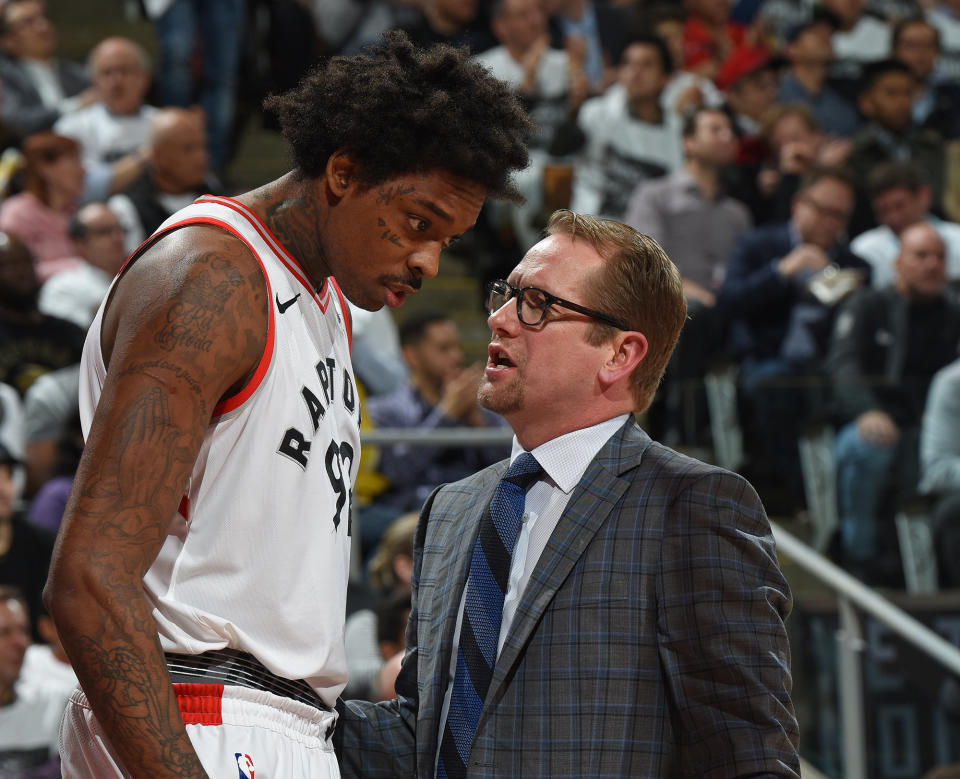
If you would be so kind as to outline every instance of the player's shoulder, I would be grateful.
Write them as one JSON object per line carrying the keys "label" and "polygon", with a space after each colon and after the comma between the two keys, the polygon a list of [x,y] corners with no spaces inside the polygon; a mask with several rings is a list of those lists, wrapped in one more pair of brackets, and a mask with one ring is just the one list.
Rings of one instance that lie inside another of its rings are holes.
{"label": "player's shoulder", "polygon": [[260,264],[252,249],[241,239],[217,225],[200,223],[181,226],[163,234],[141,251],[124,271],[118,286],[123,286],[126,276],[134,279],[138,288],[165,290],[167,294],[175,295],[190,288],[194,284],[211,285],[223,292],[236,292],[243,288],[265,291],[266,287]]}
{"label": "player's shoulder", "polygon": [[203,328],[210,336],[203,341],[213,351],[223,340],[216,333],[233,336],[238,322],[243,321],[260,342],[266,335],[268,318],[267,283],[258,260],[246,244],[228,232],[215,226],[200,224],[184,226],[165,234],[142,251],[122,272],[112,291],[104,313],[103,330],[106,343],[112,343],[115,334],[124,326],[139,331],[145,328],[176,330],[182,324]]}

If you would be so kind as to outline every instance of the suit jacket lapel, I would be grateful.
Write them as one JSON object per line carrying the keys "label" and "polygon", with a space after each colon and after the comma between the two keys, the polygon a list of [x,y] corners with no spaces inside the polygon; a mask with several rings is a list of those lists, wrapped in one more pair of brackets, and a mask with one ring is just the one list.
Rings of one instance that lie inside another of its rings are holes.
{"label": "suit jacket lapel", "polygon": [[[495,668],[487,698],[488,703],[497,700],[504,680],[520,660],[534,629],[553,597],[629,485],[621,475],[637,465],[650,439],[631,418],[604,446],[588,467],[582,479],[576,487],[534,570],[521,599]],[[485,708],[480,720],[481,724],[489,709]]]}

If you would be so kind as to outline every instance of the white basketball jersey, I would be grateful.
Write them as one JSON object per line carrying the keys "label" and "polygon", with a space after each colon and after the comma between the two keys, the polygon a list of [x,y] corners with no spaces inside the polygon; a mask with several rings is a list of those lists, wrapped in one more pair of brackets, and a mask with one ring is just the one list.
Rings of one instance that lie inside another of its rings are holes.
{"label": "white basketball jersey", "polygon": [[[232,199],[206,196],[164,221],[155,236],[188,224],[205,223],[226,229],[249,247],[261,264],[267,282],[270,305],[268,342],[254,377],[242,391],[216,406],[177,515],[172,518],[167,539],[144,579],[164,651],[192,654],[229,647],[250,653],[278,676],[306,680],[331,707],[347,681],[343,634],[350,554],[350,494],[360,459],[359,408],[350,356],[345,302],[332,276],[317,294],[300,268],[253,212]],[[103,305],[87,335],[82,362],[80,400],[83,431],[87,434],[106,374],[100,346]]]}

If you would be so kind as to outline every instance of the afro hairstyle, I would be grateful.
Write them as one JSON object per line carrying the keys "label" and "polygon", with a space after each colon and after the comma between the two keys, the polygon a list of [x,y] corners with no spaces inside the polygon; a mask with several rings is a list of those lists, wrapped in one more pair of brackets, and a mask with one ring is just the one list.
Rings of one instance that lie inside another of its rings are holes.
{"label": "afro hairstyle", "polygon": [[357,164],[357,178],[369,187],[403,174],[443,171],[483,186],[491,197],[521,201],[510,174],[528,165],[526,142],[534,128],[514,91],[480,65],[469,60],[467,50],[439,44],[423,50],[414,46],[403,32],[393,31],[384,34],[380,43],[355,56],[338,56],[312,70],[294,90],[268,97],[263,106],[277,115],[284,137],[290,145],[298,174],[312,178],[321,176],[331,155],[341,149]]}

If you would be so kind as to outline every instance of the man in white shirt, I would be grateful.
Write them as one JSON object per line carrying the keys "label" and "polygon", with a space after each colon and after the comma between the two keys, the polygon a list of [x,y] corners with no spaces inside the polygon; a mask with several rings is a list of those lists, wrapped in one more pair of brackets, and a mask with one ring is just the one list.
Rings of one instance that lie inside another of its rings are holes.
{"label": "man in white shirt", "polygon": [[115,213],[102,203],[91,203],[79,210],[71,220],[69,231],[78,255],[85,261],[83,265],[58,272],[45,282],[40,292],[38,307],[44,313],[71,321],[85,329],[89,326],[114,277],[120,269],[126,256],[124,244],[124,229]]}
{"label": "man in white shirt", "polygon": [[499,208],[507,214],[523,250],[533,245],[539,238],[542,220],[538,220],[544,204],[544,167],[555,160],[546,150],[557,128],[574,113],[589,93],[589,83],[579,61],[571,69],[571,58],[566,50],[551,48],[546,15],[537,0],[496,0],[491,9],[493,33],[501,44],[476,55],[475,59],[489,69],[494,76],[507,82],[520,96],[537,127],[535,136],[530,140],[531,165],[517,176],[517,184],[527,200],[521,204],[498,204]]}
{"label": "man in white shirt", "polygon": [[675,113],[662,110],[661,96],[673,69],[669,51],[664,42],[653,36],[636,36],[624,49],[618,73],[618,83],[612,86],[602,95],[585,101],[579,111],[569,144],[556,141],[551,150],[561,153],[582,148],[581,155],[575,164],[571,208],[578,212],[621,218],[633,189],[642,181],[665,175],[680,168],[683,161],[680,124]]}
{"label": "man in white shirt", "polygon": [[0,776],[51,776],[57,761],[57,736],[59,720],[66,703],[66,694],[46,687],[22,688],[17,685],[27,650],[31,642],[27,603],[17,589],[6,585],[0,585]]}
{"label": "man in white shirt", "polygon": [[907,227],[920,221],[929,221],[940,235],[946,248],[947,280],[953,282],[960,282],[960,224],[945,221],[931,214],[932,192],[923,172],[910,162],[894,162],[879,166],[872,173],[868,181],[868,190],[878,226],[859,234],[850,244],[851,250],[872,265],[872,286],[878,289],[888,287],[896,281],[895,261],[900,251],[900,234]]}
{"label": "man in white shirt", "polygon": [[108,195],[124,190],[142,174],[148,161],[145,149],[149,134],[150,120],[157,109],[144,103],[150,84],[150,60],[145,50],[133,40],[119,37],[109,37],[100,42],[90,54],[89,64],[93,85],[99,98],[95,103],[63,116],[54,126],[54,132],[73,138],[80,144],[86,173],[84,200],[105,200]]}

